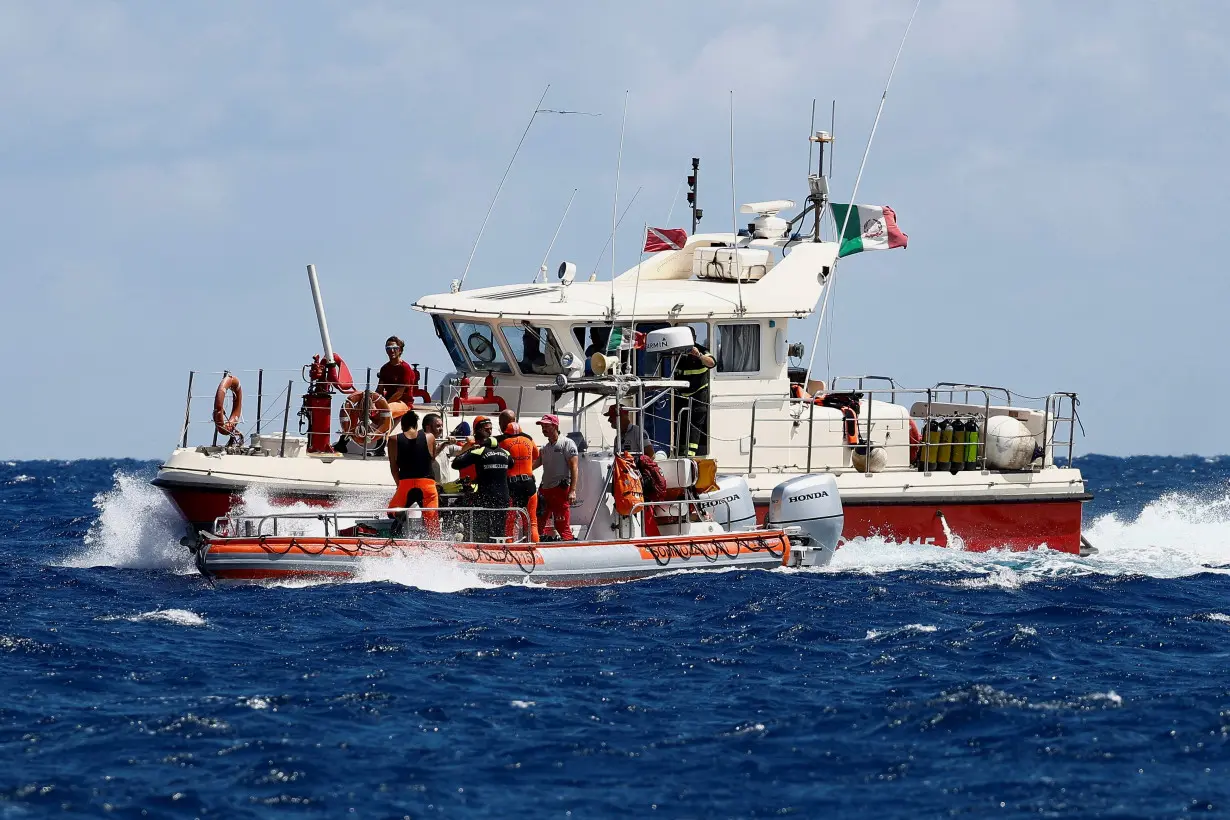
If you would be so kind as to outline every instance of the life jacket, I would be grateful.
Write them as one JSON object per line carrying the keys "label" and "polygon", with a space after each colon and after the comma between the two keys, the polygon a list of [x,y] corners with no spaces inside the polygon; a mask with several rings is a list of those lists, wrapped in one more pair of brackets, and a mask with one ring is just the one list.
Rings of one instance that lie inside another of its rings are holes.
{"label": "life jacket", "polygon": [[910,460],[912,464],[918,463],[923,439],[918,427],[912,417],[909,421]]}
{"label": "life jacket", "polygon": [[612,490],[615,502],[616,511],[621,515],[630,515],[634,510],[636,506],[644,501],[641,479],[632,456],[628,454],[618,454],[614,461],[613,484]]}
{"label": "life jacket", "polygon": [[636,465],[641,481],[644,498],[649,501],[659,501],[665,497],[667,490],[667,483],[662,471],[656,461],[643,453],[636,456]]}
{"label": "life jacket", "polygon": [[849,392],[847,393],[829,393],[817,398],[817,402],[823,406],[840,410],[844,418],[844,435],[848,445],[859,445],[858,422],[858,414],[863,393],[859,392]]}

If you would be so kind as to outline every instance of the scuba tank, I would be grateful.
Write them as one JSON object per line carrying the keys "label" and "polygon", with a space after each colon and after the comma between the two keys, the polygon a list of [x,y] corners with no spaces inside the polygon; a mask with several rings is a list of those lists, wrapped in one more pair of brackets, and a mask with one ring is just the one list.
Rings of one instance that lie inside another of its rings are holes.
{"label": "scuba tank", "polygon": [[953,420],[949,419],[944,419],[939,426],[940,444],[938,451],[937,464],[938,471],[946,471],[950,470],[953,435]]}
{"label": "scuba tank", "polygon": [[932,419],[926,423],[925,442],[924,447],[925,457],[922,461],[924,467],[923,471],[928,472],[936,470],[940,441],[940,426],[938,420]]}
{"label": "scuba tank", "polygon": [[969,470],[973,470],[978,469],[977,463],[978,459],[980,422],[977,417],[970,417],[966,426],[966,456],[964,469]]}
{"label": "scuba tank", "polygon": [[951,473],[956,474],[964,469],[966,453],[966,443],[967,429],[966,424],[962,419],[958,418],[953,421],[953,444],[951,450],[951,464],[950,469]]}

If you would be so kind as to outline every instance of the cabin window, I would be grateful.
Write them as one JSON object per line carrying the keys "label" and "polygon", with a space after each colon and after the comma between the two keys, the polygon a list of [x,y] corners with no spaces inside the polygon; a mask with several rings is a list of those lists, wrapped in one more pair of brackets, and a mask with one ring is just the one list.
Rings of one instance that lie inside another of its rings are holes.
{"label": "cabin window", "polygon": [[432,314],[432,319],[436,334],[441,340],[456,370],[462,372],[468,370],[468,364],[457,340],[448,324],[441,316]]}
{"label": "cabin window", "polygon": [[720,373],[755,373],[760,371],[760,324],[718,324],[717,329],[716,371]]}
{"label": "cabin window", "polygon": [[560,347],[549,328],[536,326],[528,322],[523,322],[518,325],[504,326],[501,329],[510,351],[516,357],[519,370],[525,375],[554,375],[566,372],[561,362],[562,353]]}
{"label": "cabin window", "polygon": [[512,369],[499,342],[495,338],[493,329],[486,323],[462,321],[455,321],[454,327],[468,357],[471,363],[470,370],[480,372],[492,371],[502,373],[511,373]]}

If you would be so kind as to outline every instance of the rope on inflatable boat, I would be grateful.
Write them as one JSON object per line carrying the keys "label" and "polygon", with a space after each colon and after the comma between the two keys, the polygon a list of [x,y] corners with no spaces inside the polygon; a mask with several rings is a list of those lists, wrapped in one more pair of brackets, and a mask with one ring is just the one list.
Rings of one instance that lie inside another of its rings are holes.
{"label": "rope on inflatable boat", "polygon": [[715,563],[722,556],[734,561],[742,554],[765,552],[776,558],[782,558],[785,548],[775,550],[764,536],[753,536],[714,540],[712,552],[706,551],[703,540],[699,543],[694,538],[682,543],[671,542],[664,545],[645,544],[646,549],[659,566],[668,566],[673,558],[685,561],[695,557],[701,557],[710,563]]}
{"label": "rope on inflatable boat", "polygon": [[[305,555],[319,556],[331,548],[352,556],[387,552],[398,546],[397,539],[390,538],[379,543],[371,542],[358,538],[355,545],[343,542],[335,542],[328,536],[324,536],[319,549],[313,549],[310,545],[299,542],[293,535],[284,545],[272,545],[268,543],[269,535],[263,534],[258,537],[259,546],[268,553],[283,556],[297,549]],[[478,563],[484,558],[493,563],[514,564],[524,573],[531,574],[539,561],[534,547],[514,548],[508,544],[494,550],[478,544],[459,545],[452,542],[439,542],[449,547],[457,557],[469,563]],[[421,542],[424,547],[431,546],[433,542]],[[517,553],[528,554],[524,559]]]}

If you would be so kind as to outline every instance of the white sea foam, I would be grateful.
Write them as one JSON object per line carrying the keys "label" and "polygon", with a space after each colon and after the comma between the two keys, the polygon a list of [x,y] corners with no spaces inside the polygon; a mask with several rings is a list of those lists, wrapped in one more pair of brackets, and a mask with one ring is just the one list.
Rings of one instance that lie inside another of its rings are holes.
{"label": "white sea foam", "polygon": [[[359,570],[347,583],[388,582],[434,592],[449,592],[492,586],[480,580],[467,566],[440,557],[420,554],[411,556],[367,558],[360,561]],[[303,518],[279,518],[279,533],[306,536],[324,536],[325,523],[320,516],[328,516],[330,533],[337,531],[332,527],[345,528],[354,524],[356,520],[376,514],[386,506],[389,497],[383,493],[358,493],[340,497],[333,508],[339,510],[366,511],[364,515],[348,517],[340,515],[335,521],[327,508],[303,502],[284,504],[273,502],[262,488],[252,487],[244,493],[236,512],[244,515],[303,514]],[[300,587],[326,583],[338,583],[338,580],[318,581],[296,579],[285,581],[273,581],[268,584],[283,587]]]}
{"label": "white sea foam", "polygon": [[474,588],[486,588],[495,586],[480,579],[470,566],[440,556],[419,554],[382,558],[367,558],[360,561],[359,571],[352,581],[360,583],[387,582],[434,592],[454,592]]}
{"label": "white sea foam", "polygon": [[522,700],[511,700],[510,705],[516,708],[522,709],[526,709],[535,705],[536,705],[534,701]]}
{"label": "white sea foam", "polygon": [[94,504],[99,516],[85,536],[83,549],[65,562],[65,566],[82,567],[107,566],[130,568],[164,568],[186,573],[192,571],[192,564],[188,550],[178,542],[187,531],[186,522],[163,492],[151,486],[147,479],[122,472],[116,472],[113,488],[95,497]]}
{"label": "white sea foam", "polygon": [[189,610],[171,608],[163,610],[156,610],[135,615],[121,616],[105,616],[97,619],[103,621],[126,621],[138,623],[145,622],[163,622],[181,626],[201,627],[207,625],[206,620],[200,615]]}
{"label": "white sea foam", "polygon": [[1085,523],[1084,534],[1099,552],[1084,558],[1040,547],[1027,552],[993,551],[978,553],[930,545],[897,544],[881,538],[859,538],[846,543],[837,551],[829,567],[817,571],[874,574],[907,570],[967,574],[971,577],[945,582],[959,588],[1013,590],[1042,579],[1088,575],[1142,575],[1161,578],[1175,578],[1201,573],[1230,574],[1230,491],[1204,495],[1171,493],[1147,504],[1133,519],[1110,513]]}
{"label": "white sea foam", "polygon": [[933,625],[917,624],[910,624],[900,627],[882,630],[868,630],[864,640],[876,640],[881,637],[910,634],[928,634],[936,632],[939,628]]}
{"label": "white sea foam", "polygon": [[26,474],[19,474],[12,479],[7,483],[12,484],[17,484],[29,482],[34,480],[34,477]]}

